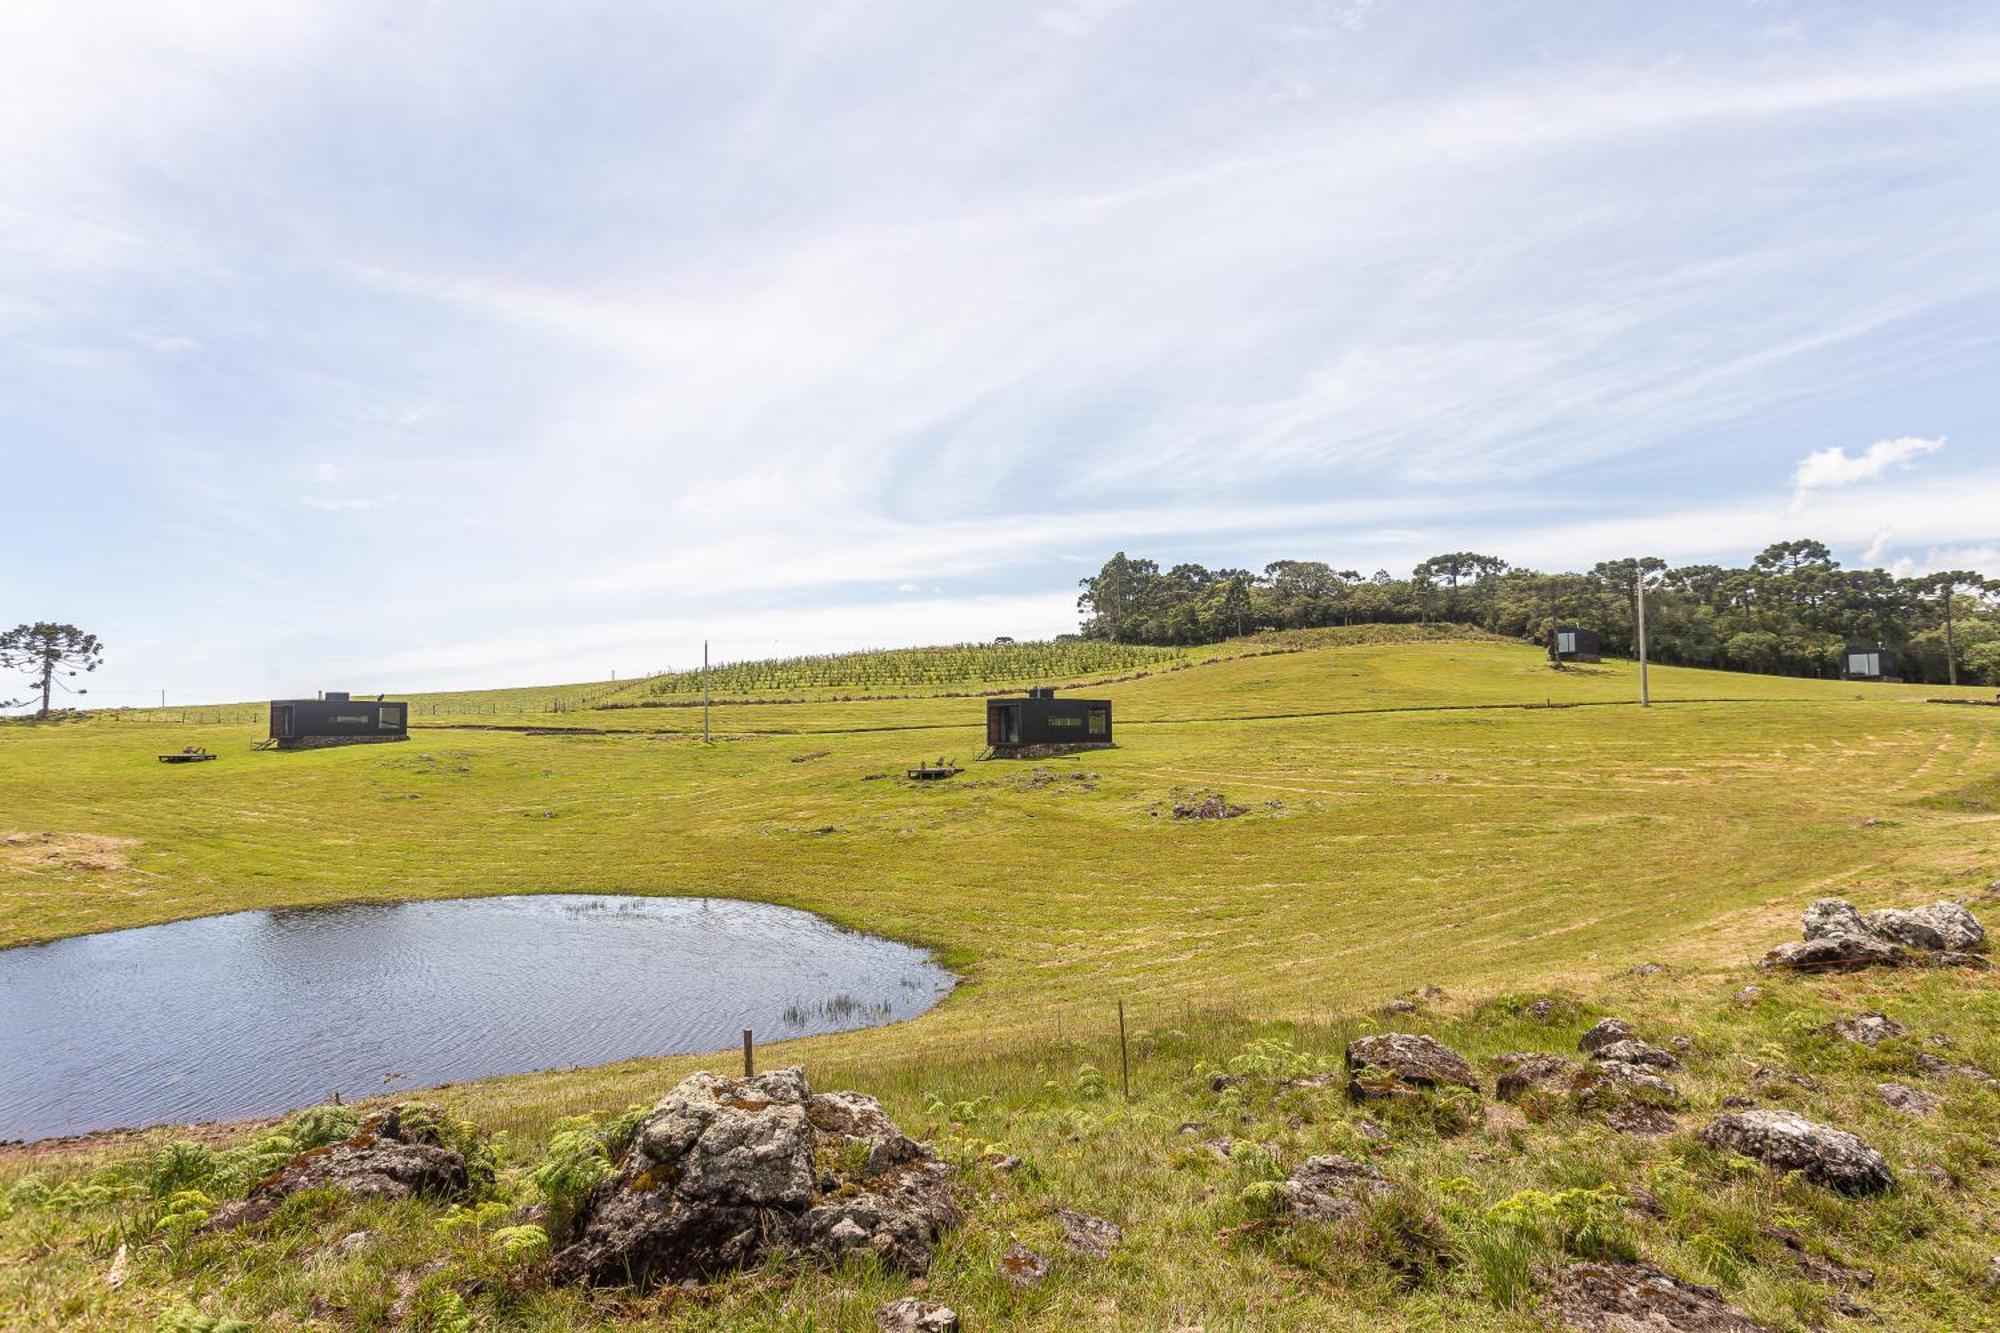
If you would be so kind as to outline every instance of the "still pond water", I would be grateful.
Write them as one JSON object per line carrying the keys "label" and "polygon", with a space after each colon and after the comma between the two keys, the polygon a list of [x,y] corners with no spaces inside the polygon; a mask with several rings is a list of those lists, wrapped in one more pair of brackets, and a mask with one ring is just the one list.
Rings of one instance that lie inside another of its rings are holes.
{"label": "still pond water", "polygon": [[803,911],[734,900],[587,895],[536,895],[237,913],[0,951],[0,1139],[76,1134],[96,1129],[266,1115],[326,1100],[486,1076],[728,1047],[749,1027],[763,1040],[850,1029],[913,1017],[939,1002],[953,978],[919,949],[842,929]]}

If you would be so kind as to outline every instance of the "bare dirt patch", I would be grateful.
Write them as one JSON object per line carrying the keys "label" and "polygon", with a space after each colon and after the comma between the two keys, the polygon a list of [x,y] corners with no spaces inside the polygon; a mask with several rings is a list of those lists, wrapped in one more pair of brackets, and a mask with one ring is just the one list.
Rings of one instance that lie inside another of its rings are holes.
{"label": "bare dirt patch", "polygon": [[8,832],[0,835],[0,865],[9,870],[27,872],[112,873],[130,870],[128,851],[139,844],[137,839],[92,834],[47,832]]}

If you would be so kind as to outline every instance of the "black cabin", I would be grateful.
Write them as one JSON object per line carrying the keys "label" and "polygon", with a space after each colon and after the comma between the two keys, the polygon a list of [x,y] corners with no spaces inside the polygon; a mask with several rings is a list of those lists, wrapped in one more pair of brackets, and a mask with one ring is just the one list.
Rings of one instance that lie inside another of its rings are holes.
{"label": "black cabin", "polygon": [[1895,653],[1878,643],[1849,643],[1843,649],[1841,679],[1857,681],[1893,681]]}
{"label": "black cabin", "polygon": [[1051,748],[1092,748],[1112,745],[1111,703],[1107,700],[1058,699],[1052,687],[1036,687],[1020,698],[995,698],[987,700],[987,743],[999,755],[1049,752]]}
{"label": "black cabin", "polygon": [[1593,663],[1601,661],[1601,639],[1595,631],[1573,626],[1562,626],[1554,629],[1551,636],[1551,652],[1555,660],[1562,662],[1579,662]]}
{"label": "black cabin", "polygon": [[408,739],[406,703],[400,701],[354,700],[346,692],[328,692],[316,699],[274,700],[270,703],[269,737],[281,748],[310,748],[329,745]]}

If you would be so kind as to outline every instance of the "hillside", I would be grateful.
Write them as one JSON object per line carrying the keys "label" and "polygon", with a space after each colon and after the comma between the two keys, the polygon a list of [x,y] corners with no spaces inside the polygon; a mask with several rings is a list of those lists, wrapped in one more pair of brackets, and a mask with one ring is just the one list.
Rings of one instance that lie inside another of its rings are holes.
{"label": "hillside", "polygon": [[[900,771],[921,756],[974,757],[982,743],[980,703],[940,688],[927,697],[730,703],[714,709],[718,744],[701,746],[699,709],[582,707],[558,719],[533,710],[533,693],[442,696],[410,744],[290,754],[248,752],[260,725],[101,719],[0,731],[0,831],[49,841],[9,844],[0,873],[0,944],[263,905],[561,890],[729,895],[783,903],[936,950],[966,983],[942,1007],[906,1025],[773,1047],[765,1061],[802,1060],[816,1084],[877,1094],[898,1120],[974,1162],[994,1143],[1031,1164],[1015,1176],[974,1165],[968,1221],[942,1253],[931,1285],[982,1327],[1533,1327],[1530,1276],[1512,1300],[1473,1254],[1486,1209],[1525,1189],[1646,1189],[1664,1216],[1616,1214],[1620,1243],[1727,1292],[1775,1328],[1830,1318],[1828,1287],[1787,1266],[1774,1226],[1885,1275],[1862,1299],[1902,1327],[1964,1327],[1983,1314],[1973,1258],[2000,1094],[1955,1083],[1944,1115],[1915,1124],[1871,1100],[1869,1088],[1920,1048],[1855,1052],[1810,1036],[1829,1015],[1876,1006],[1957,1041],[1954,1057],[2000,1069],[1991,984],[1946,971],[1771,983],[1756,1006],[1731,1004],[1765,945],[1796,934],[1799,908],[1828,893],[1871,907],[1969,896],[2000,874],[2000,709],[1930,706],[1945,690],[1655,669],[1653,710],[1639,711],[1629,663],[1553,672],[1534,648],[1483,639],[1359,645],[1333,637],[1260,642],[1092,689],[1115,701],[1119,748],[1045,763],[982,763],[948,784],[905,783]],[[1472,1057],[1567,1042],[1608,1008],[1661,1033],[1691,1033],[1689,1108],[1711,1110],[1761,1063],[1801,1062],[1823,1090],[1796,1100],[1894,1147],[1907,1187],[1887,1200],[1832,1207],[1804,1185],[1773,1185],[1693,1143],[1694,1113],[1666,1137],[1614,1136],[1584,1115],[1396,1121],[1374,1155],[1405,1191],[1367,1245],[1260,1226],[1238,1197],[1271,1163],[1205,1156],[1175,1126],[1199,1120],[1288,1160],[1357,1144],[1357,1113],[1336,1094],[1278,1089],[1270,1070],[1317,1070],[1391,998],[1434,985],[1445,993],[1390,1021],[1456,1042]],[[52,1206],[48,1191],[133,1148],[114,1144],[59,1158],[0,1157],[0,1192],[34,1171],[0,1230],[0,1316],[112,1328],[141,1324],[178,1306],[309,1324],[317,1300],[349,1311],[323,1326],[387,1327],[389,1309],[358,1294],[445,1254],[451,1274],[478,1268],[482,1229],[437,1234],[416,1204],[300,1212],[282,1244],[312,1249],[365,1223],[396,1237],[375,1258],[293,1274],[269,1246],[134,1243],[142,1277],[113,1292],[94,1278],[153,1201],[114,1190]],[[900,1280],[867,1271],[798,1279],[756,1273],[705,1297],[594,1302],[483,1278],[453,1288],[492,1327],[863,1327]],[[440,1094],[456,1113],[509,1134],[502,1178],[518,1198],[559,1117],[652,1101],[700,1059],[672,1059],[467,1084]],[[1128,1246],[1102,1266],[1069,1260],[1047,1286],[1020,1293],[993,1278],[994,1254],[1016,1235],[1048,1250],[1055,1207],[1121,1216]],[[1103,1092],[1120,999],[1141,1039],[1131,1106]],[[1246,811],[1220,821],[1175,819],[1173,806],[1212,794]],[[1560,994],[1560,1020],[1531,1024],[1499,997]],[[223,751],[222,762],[174,769],[152,755],[193,742]],[[1235,1061],[1264,1079],[1219,1096],[1201,1071]],[[1898,1256],[1918,1233],[1938,1257],[1926,1272]],[[1546,1237],[1522,1252],[1539,1264],[1565,1252]],[[1914,1170],[1943,1160],[1949,1182]]]}

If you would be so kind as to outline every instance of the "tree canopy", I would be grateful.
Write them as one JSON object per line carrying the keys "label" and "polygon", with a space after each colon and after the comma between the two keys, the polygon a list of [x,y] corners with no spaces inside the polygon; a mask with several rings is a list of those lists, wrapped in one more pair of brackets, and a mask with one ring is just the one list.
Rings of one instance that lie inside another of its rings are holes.
{"label": "tree canopy", "polygon": [[0,634],[0,669],[29,672],[31,684],[41,697],[39,716],[47,717],[51,711],[53,690],[63,679],[96,670],[102,659],[102,648],[96,636],[85,632],[74,625],[38,622],[19,625]]}
{"label": "tree canopy", "polygon": [[1965,570],[1905,578],[1880,569],[1842,569],[1825,544],[1809,538],[1773,543],[1741,567],[1700,564],[1676,567],[1653,555],[1601,562],[1585,572],[1540,572],[1474,551],[1430,556],[1402,578],[1380,570],[1370,577],[1319,559],[1283,559],[1256,573],[1182,563],[1162,572],[1157,562],[1119,552],[1082,585],[1079,607],[1086,637],[1145,644],[1207,643],[1254,628],[1290,629],[1370,622],[1452,621],[1545,643],[1558,623],[1597,630],[1608,654],[1632,654],[1638,578],[1645,581],[1650,656],[1666,663],[1812,676],[1838,675],[1846,642],[1879,643],[1890,649],[1903,679],[2000,684],[2000,582]]}

